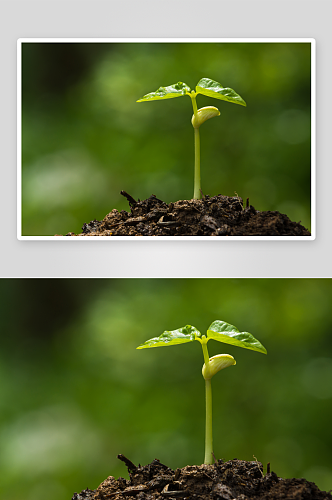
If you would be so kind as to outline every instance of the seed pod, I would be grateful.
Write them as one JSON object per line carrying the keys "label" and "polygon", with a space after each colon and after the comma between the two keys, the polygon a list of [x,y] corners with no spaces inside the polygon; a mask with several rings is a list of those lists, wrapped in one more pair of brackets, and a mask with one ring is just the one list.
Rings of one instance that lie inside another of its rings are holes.
{"label": "seed pod", "polygon": [[201,124],[205,122],[207,120],[215,116],[219,116],[220,115],[220,111],[215,107],[211,106],[207,106],[199,109],[196,115],[194,114],[191,121],[194,128],[199,128]]}
{"label": "seed pod", "polygon": [[210,358],[208,365],[204,364],[202,370],[202,374],[205,380],[209,380],[220,370],[232,365],[237,364],[233,356],[226,354],[220,354]]}

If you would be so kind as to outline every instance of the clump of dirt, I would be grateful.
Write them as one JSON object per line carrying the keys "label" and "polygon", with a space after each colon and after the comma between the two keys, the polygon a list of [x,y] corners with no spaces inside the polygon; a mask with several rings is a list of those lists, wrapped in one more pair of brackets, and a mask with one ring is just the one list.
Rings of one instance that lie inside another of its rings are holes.
{"label": "clump of dirt", "polygon": [[109,476],[95,491],[87,489],[79,493],[75,493],[71,500],[122,500],[134,498],[138,500],[192,499],[201,500],[324,500],[332,500],[331,492],[321,491],[315,484],[304,479],[287,479],[279,478],[276,473],[269,471],[269,463],[264,475],[262,463],[255,461],[250,462],[236,459],[225,462],[219,460],[213,465],[187,466],[180,469],[173,470],[156,459],[146,466],[136,466],[122,454],[117,457],[126,463],[130,479],[120,478],[116,480],[113,476]]}
{"label": "clump of dirt", "polygon": [[159,199],[154,195],[143,201],[137,201],[127,193],[122,190],[121,194],[127,198],[131,210],[130,212],[113,209],[102,221],[94,220],[83,225],[81,234],[69,233],[65,236],[310,236],[310,232],[299,223],[292,222],[287,216],[276,211],[269,211],[261,212],[249,205],[249,198],[244,209],[242,198],[219,195],[212,197],[208,195],[199,200],[182,200],[168,204]]}

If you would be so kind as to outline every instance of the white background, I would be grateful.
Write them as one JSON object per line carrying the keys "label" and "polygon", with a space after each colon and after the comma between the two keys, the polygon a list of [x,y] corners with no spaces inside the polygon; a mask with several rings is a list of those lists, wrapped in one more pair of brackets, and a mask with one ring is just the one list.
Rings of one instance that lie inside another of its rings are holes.
{"label": "white background", "polygon": [[[1,161],[0,180],[1,260],[0,277],[332,277],[330,211],[332,199],[331,134],[332,105],[331,94],[332,75],[331,52],[332,45],[331,24],[332,2],[323,0],[256,0],[210,1],[180,0],[174,1],[82,0],[0,1],[0,60],[1,68],[0,89],[1,109],[0,113]],[[18,241],[16,235],[17,204],[16,193],[16,39],[29,37],[98,38],[144,38],[148,37],[199,38],[316,38],[317,119],[316,124],[316,239],[312,241],[179,241],[144,241],[143,237],[135,241],[98,241],[85,238],[79,241]]]}

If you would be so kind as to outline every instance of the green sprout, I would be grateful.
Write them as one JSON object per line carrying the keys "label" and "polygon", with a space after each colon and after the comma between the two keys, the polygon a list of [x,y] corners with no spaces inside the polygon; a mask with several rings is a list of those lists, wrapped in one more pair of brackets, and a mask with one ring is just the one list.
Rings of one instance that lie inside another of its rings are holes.
{"label": "green sprout", "polygon": [[173,331],[166,331],[158,337],[152,338],[136,348],[139,349],[173,345],[185,343],[197,340],[201,343],[203,352],[204,362],[202,370],[202,374],[205,380],[206,406],[205,456],[204,464],[213,464],[213,447],[212,424],[212,400],[211,379],[218,371],[232,365],[236,364],[235,358],[228,354],[220,354],[209,358],[207,343],[210,339],[267,354],[267,352],[263,345],[248,332],[241,332],[234,326],[220,320],[216,320],[209,327],[206,335],[202,335],[195,327],[188,325]]}
{"label": "green sprout", "polygon": [[206,78],[202,78],[198,83],[196,87],[196,91],[190,89],[185,83],[181,82],[165,87],[161,87],[156,91],[148,94],[135,102],[139,102],[166,99],[188,95],[191,99],[194,113],[191,121],[194,128],[195,138],[195,162],[194,185],[194,199],[201,199],[201,194],[200,158],[200,142],[199,127],[207,120],[215,116],[219,116],[221,112],[215,107],[209,106],[197,109],[196,97],[199,93],[211,97],[229,102],[246,106],[245,102],[232,88],[225,88],[219,83],[213,80]]}

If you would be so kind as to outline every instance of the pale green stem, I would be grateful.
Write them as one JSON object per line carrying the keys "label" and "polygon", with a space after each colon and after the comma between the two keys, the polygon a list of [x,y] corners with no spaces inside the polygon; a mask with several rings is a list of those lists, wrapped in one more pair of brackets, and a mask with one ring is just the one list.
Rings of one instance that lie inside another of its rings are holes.
{"label": "pale green stem", "polygon": [[[195,136],[194,134],[195,140],[195,160],[194,183],[194,194],[193,199],[201,199],[201,188],[200,165],[200,139],[199,128],[194,128]],[[193,90],[190,95],[193,107],[194,115],[196,115],[198,110],[197,111],[196,94]]]}
{"label": "pale green stem", "polygon": [[194,114],[196,115],[198,111],[197,106],[196,99],[196,95],[197,95],[194,91],[190,91],[192,92],[189,94],[191,98],[193,107]]}
{"label": "pale green stem", "polygon": [[200,139],[199,128],[194,128],[195,134],[195,164],[194,185],[194,194],[193,198],[196,199],[200,199],[201,197],[201,186],[200,165]]}
{"label": "pale green stem", "polygon": [[205,364],[207,365],[209,362],[209,355],[207,347],[207,344],[208,340],[205,335],[202,335],[201,342],[203,352],[204,360]]}
{"label": "pale green stem", "polygon": [[213,447],[212,424],[212,396],[211,383],[211,379],[205,380],[206,396],[206,423],[205,446],[205,453],[204,464],[213,464]]}
{"label": "pale green stem", "polygon": [[[206,400],[206,421],[205,444],[205,453],[204,464],[213,464],[213,446],[212,423],[212,400],[211,379],[205,380]],[[207,340],[204,334],[201,342],[202,345],[204,360],[206,367],[209,362],[209,356],[207,346]]]}

